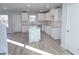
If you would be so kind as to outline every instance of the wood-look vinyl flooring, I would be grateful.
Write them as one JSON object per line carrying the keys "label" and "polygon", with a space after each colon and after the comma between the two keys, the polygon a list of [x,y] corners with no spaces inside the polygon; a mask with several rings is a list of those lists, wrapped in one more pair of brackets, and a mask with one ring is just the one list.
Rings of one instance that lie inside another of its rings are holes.
{"label": "wood-look vinyl flooring", "polygon": [[[71,55],[71,53],[70,53],[60,46],[61,45],[56,42],[56,41],[46,34],[42,32],[41,39],[39,42],[30,43],[29,40],[29,35],[28,37],[29,33],[11,33],[6,35],[8,35],[8,39],[9,39],[16,42],[21,43],[25,45],[27,45],[34,48],[38,49],[45,52],[51,53],[53,55]],[[13,44],[9,42],[8,43],[8,51],[9,55],[43,55],[41,54],[36,52],[25,48],[26,47],[21,47],[15,44]]]}

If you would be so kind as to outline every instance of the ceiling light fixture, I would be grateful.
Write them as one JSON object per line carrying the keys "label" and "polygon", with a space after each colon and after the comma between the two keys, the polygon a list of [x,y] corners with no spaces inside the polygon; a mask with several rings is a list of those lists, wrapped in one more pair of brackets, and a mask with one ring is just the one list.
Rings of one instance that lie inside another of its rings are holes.
{"label": "ceiling light fixture", "polygon": [[4,7],[5,10],[8,8]]}
{"label": "ceiling light fixture", "polygon": [[27,7],[30,7],[30,4],[28,4]]}

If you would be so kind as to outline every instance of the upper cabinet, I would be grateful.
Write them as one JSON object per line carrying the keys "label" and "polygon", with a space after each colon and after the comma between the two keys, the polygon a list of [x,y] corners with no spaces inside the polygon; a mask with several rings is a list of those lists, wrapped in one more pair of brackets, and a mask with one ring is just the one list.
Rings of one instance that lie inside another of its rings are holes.
{"label": "upper cabinet", "polygon": [[37,21],[45,21],[46,17],[46,14],[44,13],[38,13],[37,19],[39,20]]}
{"label": "upper cabinet", "polygon": [[49,13],[38,13],[38,18],[37,16],[38,21],[52,21],[53,18],[51,17]]}
{"label": "upper cabinet", "polygon": [[47,14],[46,12],[46,19],[44,20],[48,21],[52,21],[53,19],[53,18],[50,13],[49,11]]}
{"label": "upper cabinet", "polygon": [[61,8],[57,8],[56,10],[55,8],[55,14],[54,21],[61,21],[62,19],[62,9]]}
{"label": "upper cabinet", "polygon": [[28,13],[21,13],[22,19],[22,21],[28,21]]}
{"label": "upper cabinet", "polygon": [[50,11],[46,13],[46,20],[49,21],[53,21],[54,20],[55,10],[56,9],[51,9]]}
{"label": "upper cabinet", "polygon": [[55,14],[55,9],[51,9],[49,12],[50,16],[54,16]]}
{"label": "upper cabinet", "polygon": [[38,13],[38,21],[53,21],[54,20],[55,10],[56,9],[51,9],[49,12],[45,13]]}
{"label": "upper cabinet", "polygon": [[[61,8],[57,8],[55,9],[51,9],[49,12],[45,13],[37,13],[37,21],[52,21],[56,22],[61,21],[62,16],[61,18],[62,14],[62,9]],[[26,13],[21,14],[23,15],[23,20],[28,20],[28,14]]]}

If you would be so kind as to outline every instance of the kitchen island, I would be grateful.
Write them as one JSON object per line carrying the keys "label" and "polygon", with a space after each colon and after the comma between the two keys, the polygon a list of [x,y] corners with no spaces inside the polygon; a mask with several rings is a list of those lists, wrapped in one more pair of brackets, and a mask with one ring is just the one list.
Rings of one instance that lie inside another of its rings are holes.
{"label": "kitchen island", "polygon": [[41,38],[41,30],[38,26],[34,25],[33,27],[32,25],[29,29],[29,42],[39,42],[39,41]]}

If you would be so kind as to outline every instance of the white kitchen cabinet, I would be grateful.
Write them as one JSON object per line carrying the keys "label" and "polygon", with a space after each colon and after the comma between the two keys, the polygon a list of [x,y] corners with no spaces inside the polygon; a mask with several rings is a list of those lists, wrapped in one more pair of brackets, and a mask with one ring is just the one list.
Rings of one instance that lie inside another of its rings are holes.
{"label": "white kitchen cabinet", "polygon": [[51,21],[51,19],[52,21],[51,16],[49,12],[47,13],[46,14],[46,21]]}
{"label": "white kitchen cabinet", "polygon": [[57,39],[61,39],[61,28],[57,28],[50,26],[43,25],[43,30],[46,34],[51,36],[52,38]]}
{"label": "white kitchen cabinet", "polygon": [[62,9],[60,8],[56,8],[58,9],[55,9],[54,21],[61,21],[62,19]]}
{"label": "white kitchen cabinet", "polygon": [[54,19],[55,10],[53,9],[48,12],[46,13],[38,13],[38,21],[53,21]]}
{"label": "white kitchen cabinet", "polygon": [[55,39],[61,39],[61,28],[51,28],[51,32],[49,33],[51,33],[51,37]]}
{"label": "white kitchen cabinet", "polygon": [[46,19],[46,14],[44,13],[38,13],[38,16],[37,17],[38,21],[45,21]]}
{"label": "white kitchen cabinet", "polygon": [[47,34],[50,35],[51,30],[50,26],[45,27],[47,28]]}
{"label": "white kitchen cabinet", "polygon": [[22,19],[22,21],[28,21],[28,13],[21,13]]}
{"label": "white kitchen cabinet", "polygon": [[50,11],[50,15],[53,16],[55,15],[55,9],[51,9]]}
{"label": "white kitchen cabinet", "polygon": [[46,21],[54,21],[55,10],[54,12],[54,10],[50,10],[50,11],[46,13]]}

